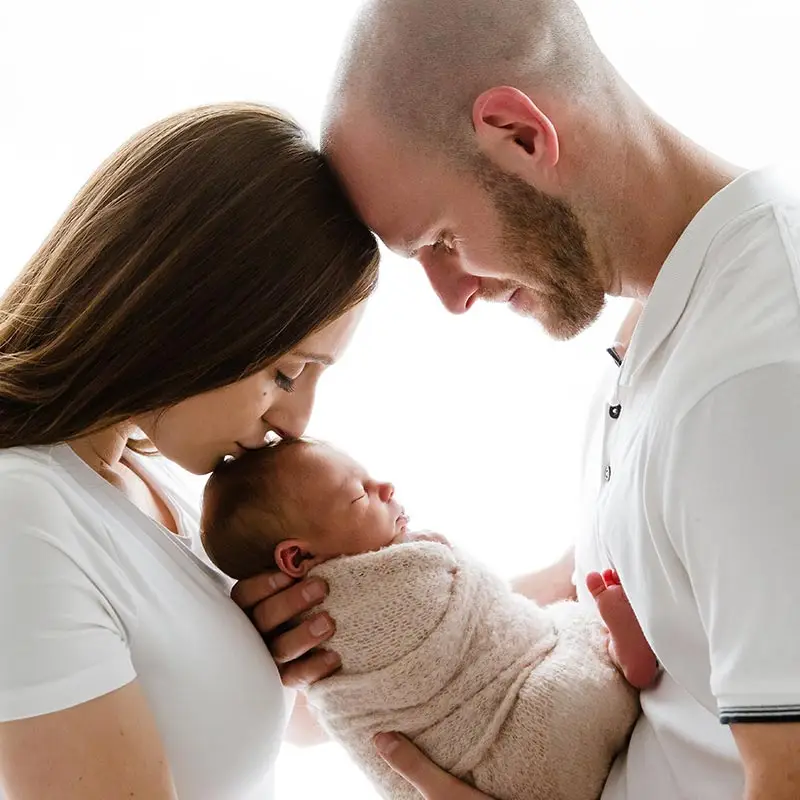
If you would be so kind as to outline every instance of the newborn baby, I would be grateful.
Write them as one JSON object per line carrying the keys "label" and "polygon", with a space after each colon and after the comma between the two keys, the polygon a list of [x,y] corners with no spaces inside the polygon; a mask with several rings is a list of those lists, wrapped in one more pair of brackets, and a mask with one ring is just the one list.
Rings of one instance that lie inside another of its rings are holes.
{"label": "newborn baby", "polygon": [[277,567],[294,578],[315,574],[327,581],[330,592],[322,606],[336,622],[336,633],[325,645],[339,653],[343,666],[336,674],[309,687],[308,696],[332,736],[341,742],[386,797],[411,799],[419,796],[378,757],[371,740],[376,732],[395,730],[405,734],[442,767],[499,800],[597,800],[615,754],[624,747],[638,712],[637,694],[615,667],[611,657],[634,686],[643,687],[653,682],[657,665],[614,574],[592,575],[587,579],[611,638],[593,610],[569,602],[543,608],[512,592],[507,584],[436,535],[408,531],[408,519],[390,484],[375,482],[360,465],[325,444],[288,440],[223,464],[207,482],[201,535],[208,555],[222,571],[239,580]]}

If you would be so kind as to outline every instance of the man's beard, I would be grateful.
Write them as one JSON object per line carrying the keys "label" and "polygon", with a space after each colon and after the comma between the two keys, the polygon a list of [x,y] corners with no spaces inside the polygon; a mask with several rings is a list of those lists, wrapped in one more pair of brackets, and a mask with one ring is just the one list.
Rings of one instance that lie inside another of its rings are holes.
{"label": "man's beard", "polygon": [[528,311],[523,306],[520,311],[535,316],[549,335],[562,341],[572,338],[593,324],[605,306],[605,292],[597,266],[589,251],[586,230],[569,205],[541,192],[514,175],[503,172],[482,156],[478,163],[476,177],[488,194],[500,218],[503,238],[501,249],[507,259],[505,273],[511,276],[503,282],[506,296],[516,287],[533,296],[535,308]]}

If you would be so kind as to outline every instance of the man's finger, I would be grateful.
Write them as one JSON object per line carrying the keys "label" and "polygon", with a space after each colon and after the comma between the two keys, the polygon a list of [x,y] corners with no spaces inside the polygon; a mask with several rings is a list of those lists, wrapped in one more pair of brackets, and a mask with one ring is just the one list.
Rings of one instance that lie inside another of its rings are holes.
{"label": "man's finger", "polygon": [[331,637],[334,631],[334,625],[329,615],[322,613],[310,618],[288,631],[268,640],[268,647],[276,663],[283,664],[303,656],[322,642]]}
{"label": "man's finger", "polygon": [[284,685],[289,688],[302,690],[319,680],[328,676],[338,669],[341,664],[339,656],[332,651],[318,650],[302,658],[293,661],[279,667],[281,678]]}
{"label": "man's finger", "polygon": [[327,586],[320,578],[314,578],[297,584],[264,599],[252,608],[252,619],[259,631],[264,634],[268,634],[318,604],[324,597],[327,591]]}

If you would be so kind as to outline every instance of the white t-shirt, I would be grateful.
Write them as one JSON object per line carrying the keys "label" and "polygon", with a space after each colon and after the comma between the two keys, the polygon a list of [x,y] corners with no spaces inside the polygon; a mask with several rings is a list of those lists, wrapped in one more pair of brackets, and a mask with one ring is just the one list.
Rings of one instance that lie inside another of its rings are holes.
{"label": "white t-shirt", "polygon": [[583,582],[586,571],[614,567],[619,573],[638,618],[665,672],[658,687],[642,694],[643,715],[635,728],[627,754],[618,759],[605,789],[603,800],[728,800],[743,797],[743,770],[728,723],[800,719],[800,582],[796,577],[800,544],[800,180],[773,168],[745,174],[713,197],[688,226],[661,270],[620,369],[609,360],[609,375],[599,398],[601,418],[590,437],[585,480],[589,518],[576,548],[576,583],[582,599],[588,599]]}
{"label": "white t-shirt", "polygon": [[198,537],[197,509],[178,471],[161,458],[137,459],[161,490],[179,525],[181,536],[176,536],[138,510],[124,495],[93,472],[67,445],[0,450],[0,721],[26,718],[72,707],[138,680],[157,722],[180,800],[242,800],[259,788],[258,798],[271,797],[271,774],[286,723],[287,701],[276,668],[257,631],[229,598],[230,582],[204,560]]}

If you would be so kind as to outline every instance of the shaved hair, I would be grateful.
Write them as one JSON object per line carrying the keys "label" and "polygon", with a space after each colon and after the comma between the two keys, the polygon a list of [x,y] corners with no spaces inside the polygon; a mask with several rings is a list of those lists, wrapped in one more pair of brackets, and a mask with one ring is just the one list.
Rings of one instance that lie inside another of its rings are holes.
{"label": "shaved hair", "polygon": [[471,144],[473,102],[483,91],[494,86],[509,85],[526,92],[559,95],[575,104],[596,96],[613,71],[594,40],[583,15],[573,0],[369,0],[361,11],[345,45],[329,100],[325,129],[349,104],[373,114],[415,143],[438,150],[450,149],[456,158],[470,153],[476,145]]}

